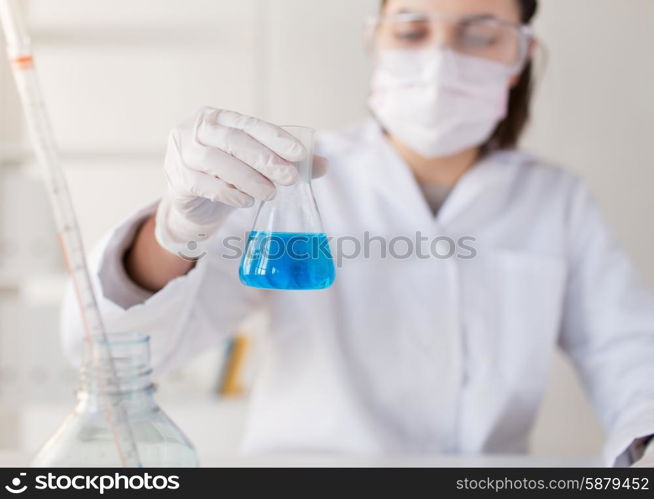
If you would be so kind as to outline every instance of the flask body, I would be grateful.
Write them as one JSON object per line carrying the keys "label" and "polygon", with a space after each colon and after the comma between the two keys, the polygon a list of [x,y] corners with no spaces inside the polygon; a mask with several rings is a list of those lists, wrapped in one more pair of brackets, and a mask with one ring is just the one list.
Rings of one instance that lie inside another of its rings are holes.
{"label": "flask body", "polygon": [[325,289],[333,284],[335,277],[335,268],[329,244],[329,239],[325,232],[312,188],[313,138],[314,130],[302,127],[283,127],[286,131],[300,140],[309,154],[305,160],[296,164],[300,178],[296,184],[289,186],[277,186],[277,192],[274,200],[261,203],[247,242],[239,270],[239,276],[242,283],[248,286],[267,289],[290,290],[312,290]]}

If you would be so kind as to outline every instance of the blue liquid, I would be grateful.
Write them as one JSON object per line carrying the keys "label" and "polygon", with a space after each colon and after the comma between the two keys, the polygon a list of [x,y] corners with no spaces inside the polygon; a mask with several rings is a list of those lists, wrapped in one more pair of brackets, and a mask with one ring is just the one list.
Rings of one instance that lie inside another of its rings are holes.
{"label": "blue liquid", "polygon": [[322,233],[295,233],[254,231],[250,233],[239,271],[239,276],[242,283],[248,286],[257,288],[287,290],[315,290],[327,288],[334,283],[335,273],[332,255],[329,249],[327,236]]}

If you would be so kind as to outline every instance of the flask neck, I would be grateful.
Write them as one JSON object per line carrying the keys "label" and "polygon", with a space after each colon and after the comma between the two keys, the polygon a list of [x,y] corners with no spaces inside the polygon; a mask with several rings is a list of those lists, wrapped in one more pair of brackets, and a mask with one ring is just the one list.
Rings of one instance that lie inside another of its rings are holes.
{"label": "flask neck", "polygon": [[147,337],[142,335],[109,335],[109,339],[106,343],[98,342],[93,345],[93,349],[88,348],[86,358],[80,373],[80,383],[77,395],[79,403],[89,408],[93,408],[106,402],[107,398],[112,401],[120,400],[125,406],[139,407],[155,405],[152,395],[154,391],[154,386],[151,380],[151,371],[149,353],[149,342]]}
{"label": "flask neck", "polygon": [[309,184],[312,178],[313,172],[314,139],[315,131],[311,128],[300,126],[283,126],[282,128],[288,133],[296,138],[303,146],[306,152],[306,156],[302,161],[294,163],[299,172],[299,183],[304,183]]}
{"label": "flask neck", "polygon": [[299,178],[297,182],[289,186],[278,185],[276,195],[271,201],[261,203],[252,231],[270,234],[280,233],[303,234],[324,232],[311,186],[314,154],[314,130],[306,127],[288,126],[282,128],[288,133],[296,138],[304,147],[306,155],[301,161],[293,163],[298,170]]}

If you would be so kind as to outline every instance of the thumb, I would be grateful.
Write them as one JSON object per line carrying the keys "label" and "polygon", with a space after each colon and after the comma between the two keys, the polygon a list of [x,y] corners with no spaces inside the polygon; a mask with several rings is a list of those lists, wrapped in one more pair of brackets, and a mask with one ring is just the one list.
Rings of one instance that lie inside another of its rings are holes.
{"label": "thumb", "polygon": [[315,179],[322,177],[326,174],[329,168],[329,163],[327,159],[321,156],[315,155],[314,156],[312,173],[312,177]]}

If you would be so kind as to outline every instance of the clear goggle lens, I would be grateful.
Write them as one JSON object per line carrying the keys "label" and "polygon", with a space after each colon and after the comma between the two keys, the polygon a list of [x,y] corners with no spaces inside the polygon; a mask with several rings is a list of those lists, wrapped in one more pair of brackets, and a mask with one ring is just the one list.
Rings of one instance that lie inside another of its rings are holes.
{"label": "clear goggle lens", "polygon": [[457,53],[503,64],[518,69],[525,63],[533,36],[529,27],[522,25],[515,25],[490,16],[453,17],[439,14],[415,14],[411,13],[378,17],[370,20],[368,26],[371,43],[375,50],[422,50],[437,46],[446,46]]}

